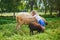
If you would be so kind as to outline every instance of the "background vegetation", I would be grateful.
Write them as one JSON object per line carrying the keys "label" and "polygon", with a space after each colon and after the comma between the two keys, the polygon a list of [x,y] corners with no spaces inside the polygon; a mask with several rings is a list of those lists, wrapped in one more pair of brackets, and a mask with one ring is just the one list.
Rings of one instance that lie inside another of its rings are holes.
{"label": "background vegetation", "polygon": [[59,7],[60,3],[60,0],[0,0],[0,11],[1,13],[6,12],[13,12],[15,16],[15,12],[24,12],[22,11],[26,12],[34,10],[36,10],[40,12],[45,12],[45,15],[48,11],[49,12],[51,16],[52,14],[52,12],[56,12],[57,15],[58,13],[60,17],[60,5]]}

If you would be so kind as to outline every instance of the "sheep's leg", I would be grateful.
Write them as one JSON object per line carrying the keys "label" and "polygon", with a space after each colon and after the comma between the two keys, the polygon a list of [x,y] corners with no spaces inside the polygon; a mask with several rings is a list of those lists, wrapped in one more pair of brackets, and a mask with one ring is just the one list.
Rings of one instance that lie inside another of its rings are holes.
{"label": "sheep's leg", "polygon": [[31,29],[30,31],[30,36],[32,34],[33,36],[33,31]]}
{"label": "sheep's leg", "polygon": [[38,29],[37,33],[39,33],[43,30],[40,29]]}
{"label": "sheep's leg", "polygon": [[20,26],[19,23],[17,23],[16,28],[18,31],[20,27],[18,26]]}
{"label": "sheep's leg", "polygon": [[20,22],[19,18],[17,16],[16,18],[16,22],[17,22],[16,26],[16,30],[19,30]]}
{"label": "sheep's leg", "polygon": [[25,21],[18,20],[17,23],[16,29],[19,30],[20,29],[24,22]]}

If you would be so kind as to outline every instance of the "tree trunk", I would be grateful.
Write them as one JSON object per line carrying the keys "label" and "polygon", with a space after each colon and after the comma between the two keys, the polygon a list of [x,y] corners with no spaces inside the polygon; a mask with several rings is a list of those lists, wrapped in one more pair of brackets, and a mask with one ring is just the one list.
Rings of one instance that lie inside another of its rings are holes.
{"label": "tree trunk", "polygon": [[52,16],[52,11],[50,11],[50,15]]}
{"label": "tree trunk", "polygon": [[45,16],[47,12],[46,8],[45,7]]}
{"label": "tree trunk", "polygon": [[58,16],[60,16],[60,8],[59,11]]}
{"label": "tree trunk", "polygon": [[50,16],[52,16],[52,8],[50,8]]}
{"label": "tree trunk", "polygon": [[33,9],[33,5],[31,5],[31,12]]}
{"label": "tree trunk", "polygon": [[3,10],[1,7],[1,15],[2,17]]}
{"label": "tree trunk", "polygon": [[13,14],[13,20],[15,17],[15,11]]}
{"label": "tree trunk", "polygon": [[30,5],[30,10],[32,11],[33,10],[34,0],[31,0]]}
{"label": "tree trunk", "polygon": [[2,10],[1,12],[1,17],[2,15]]}

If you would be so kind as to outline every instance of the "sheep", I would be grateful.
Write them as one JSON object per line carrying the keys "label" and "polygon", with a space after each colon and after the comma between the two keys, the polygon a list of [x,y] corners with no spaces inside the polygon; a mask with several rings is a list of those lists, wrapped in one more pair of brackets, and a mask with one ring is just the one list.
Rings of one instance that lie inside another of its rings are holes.
{"label": "sheep", "polygon": [[30,34],[34,34],[33,31],[36,31],[40,33],[40,32],[44,32],[44,28],[43,30],[41,26],[39,26],[40,24],[33,22],[32,22],[29,24]]}
{"label": "sheep", "polygon": [[[27,13],[21,13],[17,15],[16,16],[16,23],[17,21],[16,29],[19,30],[19,29],[23,24],[27,25],[31,22],[33,22],[31,21],[38,22],[36,20],[31,14]],[[20,27],[19,28],[19,26],[20,26]]]}

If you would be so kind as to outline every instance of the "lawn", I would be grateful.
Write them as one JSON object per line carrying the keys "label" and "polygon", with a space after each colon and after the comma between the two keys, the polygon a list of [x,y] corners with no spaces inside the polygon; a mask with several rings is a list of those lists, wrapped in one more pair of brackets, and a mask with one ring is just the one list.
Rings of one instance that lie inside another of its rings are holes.
{"label": "lawn", "polygon": [[13,17],[11,16],[12,17],[6,16],[8,17],[0,17],[1,21],[0,19],[0,40],[60,40],[60,17],[52,17],[54,18],[49,17],[45,17],[48,22],[48,25],[46,25],[46,29],[44,33],[37,33],[33,35],[30,35],[28,25],[24,25],[21,27],[21,31],[20,29],[19,31],[15,29],[16,27],[16,20],[11,18]]}

